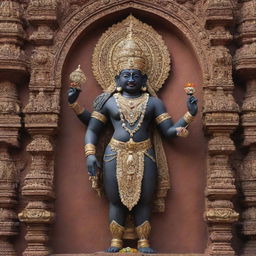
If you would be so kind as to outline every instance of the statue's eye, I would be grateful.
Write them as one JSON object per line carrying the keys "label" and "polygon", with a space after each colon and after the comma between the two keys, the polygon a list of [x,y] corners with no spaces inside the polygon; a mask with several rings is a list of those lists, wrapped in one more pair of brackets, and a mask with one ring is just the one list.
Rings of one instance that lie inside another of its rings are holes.
{"label": "statue's eye", "polygon": [[124,78],[128,78],[129,76],[126,74],[123,75]]}

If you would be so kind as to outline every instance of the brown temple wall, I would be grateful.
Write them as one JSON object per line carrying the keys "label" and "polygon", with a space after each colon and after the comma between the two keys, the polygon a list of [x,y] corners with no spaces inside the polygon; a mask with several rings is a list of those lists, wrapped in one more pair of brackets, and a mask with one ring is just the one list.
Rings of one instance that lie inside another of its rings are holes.
{"label": "brown temple wall", "polygon": [[[179,253],[203,253],[206,247],[207,237],[206,225],[203,219],[204,205],[204,193],[206,174],[206,161],[207,141],[203,134],[201,120],[202,90],[201,86],[202,82],[200,67],[192,50],[186,41],[176,29],[155,16],[140,12],[132,13],[141,20],[153,26],[162,36],[171,54],[172,62],[171,74],[163,89],[159,93],[160,98],[164,101],[168,111],[176,122],[186,111],[186,96],[183,89],[183,83],[192,82],[198,84],[196,96],[199,100],[199,114],[189,129],[191,134],[187,139],[179,138],[165,143],[165,147],[168,158],[172,187],[168,195],[165,214],[152,214],[152,233],[151,237],[152,245],[158,252]],[[85,72],[88,79],[78,100],[89,110],[92,111],[92,100],[101,93],[101,89],[94,79],[91,68],[91,56],[96,43],[102,33],[110,26],[126,17],[130,13],[128,11],[114,14],[94,23],[79,40],[70,53],[63,71],[62,104],[60,130],[58,134],[56,157],[56,219],[53,229],[51,242],[55,253],[89,253],[103,250],[109,246],[110,236],[108,228],[108,207],[106,198],[98,198],[95,192],[91,189],[85,165],[85,159],[83,151],[85,129],[67,105],[66,94],[68,87],[68,74],[80,64]]]}

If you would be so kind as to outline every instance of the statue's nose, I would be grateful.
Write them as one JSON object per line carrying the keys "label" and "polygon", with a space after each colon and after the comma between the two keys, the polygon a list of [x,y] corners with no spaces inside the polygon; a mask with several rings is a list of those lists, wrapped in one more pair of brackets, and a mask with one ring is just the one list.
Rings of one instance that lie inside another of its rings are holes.
{"label": "statue's nose", "polygon": [[128,81],[130,82],[134,82],[134,78],[131,76],[130,76]]}

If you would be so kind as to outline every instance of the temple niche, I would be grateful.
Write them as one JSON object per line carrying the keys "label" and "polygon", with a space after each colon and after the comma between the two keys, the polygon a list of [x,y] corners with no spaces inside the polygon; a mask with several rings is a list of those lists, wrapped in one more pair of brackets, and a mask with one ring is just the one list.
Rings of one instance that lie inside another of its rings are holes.
{"label": "temple niche", "polygon": [[[158,94],[175,122],[186,112],[186,96],[183,85],[189,82],[196,84],[196,95],[198,99],[199,111],[194,121],[189,127],[189,138],[176,138],[163,144],[167,158],[171,186],[161,213],[152,213],[151,222],[152,229],[150,241],[157,254],[180,255],[228,255],[251,256],[256,254],[256,173],[255,169],[256,115],[255,97],[256,93],[256,55],[255,46],[256,0],[195,0],[191,1],[167,0],[43,0],[2,0],[0,4],[0,204],[0,256],[89,255],[96,252],[103,253],[108,246],[111,235],[108,228],[108,205],[105,196],[100,198],[91,187],[86,168],[84,152],[84,137],[86,128],[68,106],[67,93],[70,83],[68,75],[80,65],[87,78],[77,102],[91,112],[93,101],[102,91],[93,74],[92,57],[95,46],[102,34],[110,27],[122,21],[131,14],[140,21],[151,26],[162,38],[169,51],[171,60],[169,76]],[[126,241],[127,246],[137,247],[135,241]]]}

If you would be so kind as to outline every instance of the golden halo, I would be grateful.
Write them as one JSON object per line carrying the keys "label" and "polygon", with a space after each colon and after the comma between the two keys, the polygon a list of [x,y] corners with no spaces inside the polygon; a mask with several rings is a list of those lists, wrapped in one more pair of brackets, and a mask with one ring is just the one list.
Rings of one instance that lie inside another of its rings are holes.
{"label": "golden halo", "polygon": [[171,63],[169,52],[161,36],[150,26],[140,21],[130,14],[125,20],[110,27],[107,31],[103,33],[95,47],[92,60],[93,73],[98,83],[100,84],[104,91],[113,91],[115,87],[115,81],[114,79],[116,75],[117,60],[115,59],[114,54],[120,42],[125,40],[132,23],[132,30],[133,38],[143,51],[144,57],[146,57],[147,63],[147,71],[149,91],[157,92],[162,86],[164,82],[167,78],[170,70],[170,61]]}

